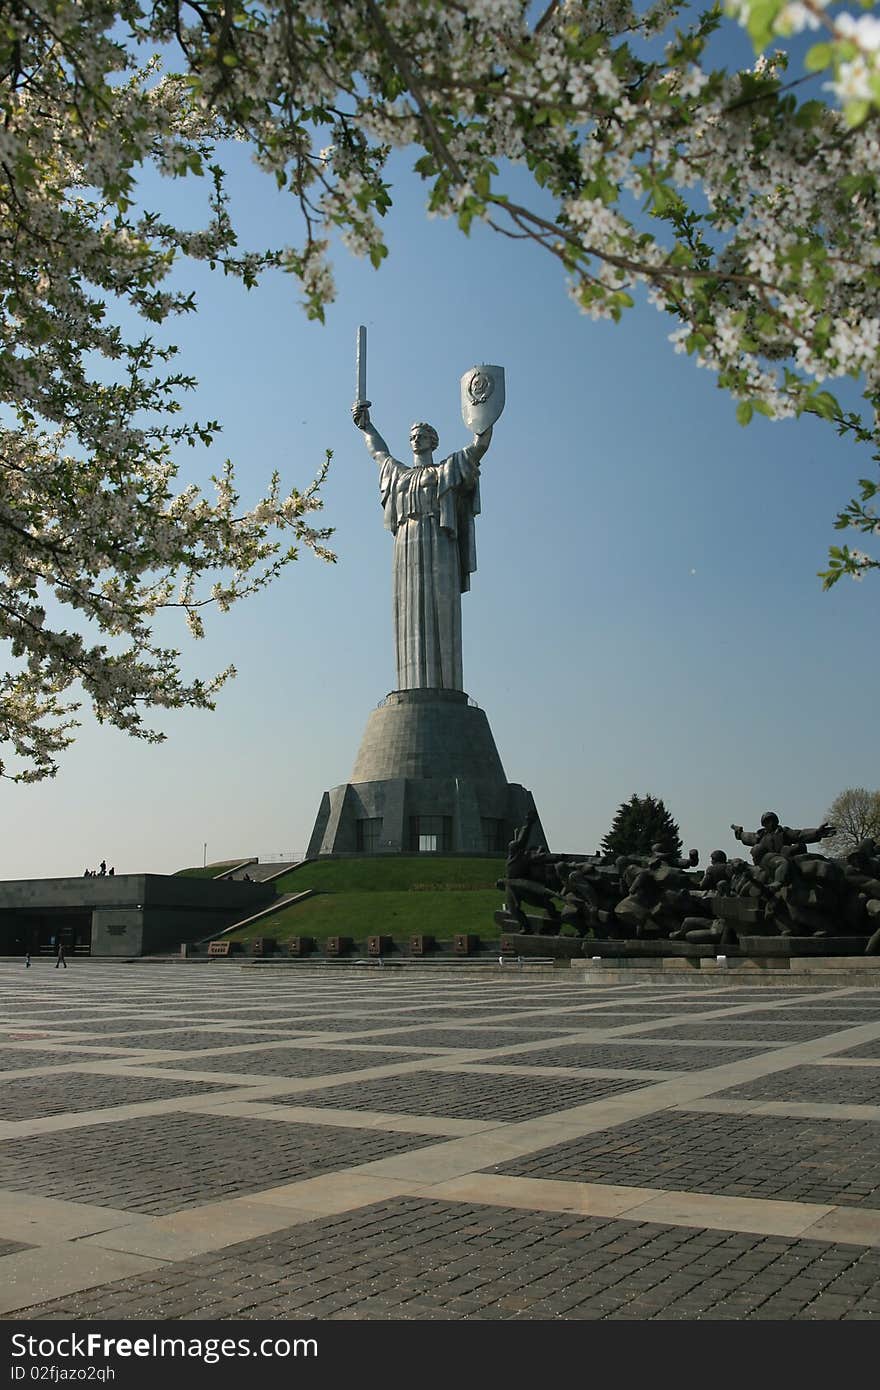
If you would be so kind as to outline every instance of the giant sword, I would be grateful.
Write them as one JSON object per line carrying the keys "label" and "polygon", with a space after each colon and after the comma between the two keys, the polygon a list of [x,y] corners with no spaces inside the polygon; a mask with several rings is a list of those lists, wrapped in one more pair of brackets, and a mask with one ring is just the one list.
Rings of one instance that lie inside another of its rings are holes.
{"label": "giant sword", "polygon": [[356,398],[355,405],[367,403],[366,366],[367,349],[366,344],[367,331],[365,326],[360,325],[357,332],[356,367],[357,380],[356,387]]}

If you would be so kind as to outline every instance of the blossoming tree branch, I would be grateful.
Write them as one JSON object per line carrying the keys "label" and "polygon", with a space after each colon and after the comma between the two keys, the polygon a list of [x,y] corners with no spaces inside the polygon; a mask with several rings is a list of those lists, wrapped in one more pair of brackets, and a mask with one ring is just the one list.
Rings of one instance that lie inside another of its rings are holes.
{"label": "blossoming tree branch", "polygon": [[[276,476],[256,508],[241,508],[231,467],[216,476],[211,499],[193,487],[175,491],[176,454],[182,444],[210,443],[218,424],[185,421],[180,398],[194,384],[150,332],[195,304],[168,286],[169,272],[183,257],[206,261],[252,285],[271,266],[297,277],[308,315],[320,318],[335,292],[328,252],[333,236],[378,267],[386,253],[381,221],[392,200],[385,169],[392,148],[410,148],[432,211],[455,218],[465,233],[476,219],[553,257],[575,303],[591,317],[617,320],[641,292],[672,319],[675,348],[691,353],[735,399],[738,419],[816,414],[861,444],[877,444],[880,254],[878,223],[880,22],[871,14],[814,1],[730,0],[729,15],[662,0],[643,8],[614,0],[395,0],[7,0],[0,10],[0,393],[0,635],[12,653],[11,672],[0,681],[0,743],[15,756],[5,775],[45,777],[72,736],[76,693],[84,689],[100,718],[145,739],[162,737],[142,721],[150,708],[208,704],[228,672],[205,682],[183,680],[177,652],[157,645],[152,627],[159,609],[179,604],[197,635],[206,603],[223,608],[272,579],[303,545],[326,557],[326,531],[312,526],[321,482],[285,494]],[[223,141],[249,141],[256,163],[291,195],[291,244],[242,252],[224,180]],[[185,228],[138,201],[137,173],[149,164],[170,177],[199,177],[210,190],[210,215],[203,227]],[[720,27],[745,24],[758,56],[746,72],[712,67],[706,53]],[[836,521],[839,528],[877,536],[877,479],[866,478]],[[824,583],[880,567],[880,561],[853,545],[831,550]],[[507,193],[507,173],[514,164],[530,171],[535,196],[524,202]],[[833,383],[855,378],[865,401],[861,414],[840,406]],[[803,30],[812,40],[803,69],[791,70],[785,42]],[[144,336],[132,342],[119,325],[121,308],[144,319]],[[71,631],[57,617],[71,609]]]}

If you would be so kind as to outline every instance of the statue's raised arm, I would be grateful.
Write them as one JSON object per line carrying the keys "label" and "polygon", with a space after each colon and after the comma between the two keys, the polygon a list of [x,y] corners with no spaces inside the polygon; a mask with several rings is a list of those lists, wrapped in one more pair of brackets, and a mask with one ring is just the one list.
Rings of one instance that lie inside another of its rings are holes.
{"label": "statue's raised arm", "polygon": [[370,420],[369,410],[372,403],[367,397],[367,331],[365,325],[360,325],[357,332],[356,355],[356,396],[352,411],[354,425],[363,432],[367,447],[373,458],[378,462],[384,461],[389,452],[386,442]]}
{"label": "statue's raised arm", "polygon": [[476,462],[482,458],[488,449],[492,438],[493,428],[491,425],[485,430],[474,434],[472,443],[470,447],[471,452],[475,457]]}
{"label": "statue's raised arm", "polygon": [[793,840],[806,844],[819,842],[823,839],[828,838],[836,833],[836,826],[824,822],[815,828],[800,828],[791,830],[790,834]]}
{"label": "statue's raised arm", "polygon": [[363,432],[366,445],[373,458],[378,460],[378,456],[384,456],[389,454],[388,447],[384,439],[372,423],[369,412],[371,401],[357,401],[352,408],[352,416],[355,426]]}

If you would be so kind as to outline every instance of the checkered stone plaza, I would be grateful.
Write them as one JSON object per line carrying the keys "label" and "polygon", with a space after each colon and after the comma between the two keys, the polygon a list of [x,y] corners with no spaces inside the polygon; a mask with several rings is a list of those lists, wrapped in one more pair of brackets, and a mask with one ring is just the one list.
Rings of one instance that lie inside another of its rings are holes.
{"label": "checkered stone plaza", "polygon": [[5,1320],[138,1319],[677,1319],[872,1320],[880,1314],[880,991],[866,987],[753,984],[741,976],[705,989],[692,982],[588,984],[571,970],[468,963],[403,968],[76,961],[65,973],[46,960],[0,962],[0,1308]]}

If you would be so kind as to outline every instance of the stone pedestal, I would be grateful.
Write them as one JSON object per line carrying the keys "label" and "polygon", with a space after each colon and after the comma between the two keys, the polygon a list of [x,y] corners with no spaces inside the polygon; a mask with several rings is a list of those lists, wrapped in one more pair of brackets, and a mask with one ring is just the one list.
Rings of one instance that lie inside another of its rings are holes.
{"label": "stone pedestal", "polygon": [[[308,849],[308,856],[348,853],[391,853],[414,852],[503,854],[516,826],[521,825],[534,805],[531,793],[518,784],[508,784],[485,713],[470,702],[465,692],[435,689],[393,691],[370,716],[350,781],[324,794]],[[532,843],[545,843],[540,821],[534,824]]]}

